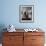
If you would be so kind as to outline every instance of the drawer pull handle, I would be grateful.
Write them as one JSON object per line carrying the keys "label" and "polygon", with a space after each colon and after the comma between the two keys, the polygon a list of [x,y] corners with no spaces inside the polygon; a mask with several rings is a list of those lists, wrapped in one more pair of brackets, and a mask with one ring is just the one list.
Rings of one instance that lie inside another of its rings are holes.
{"label": "drawer pull handle", "polygon": [[35,40],[37,39],[33,39],[31,40]]}

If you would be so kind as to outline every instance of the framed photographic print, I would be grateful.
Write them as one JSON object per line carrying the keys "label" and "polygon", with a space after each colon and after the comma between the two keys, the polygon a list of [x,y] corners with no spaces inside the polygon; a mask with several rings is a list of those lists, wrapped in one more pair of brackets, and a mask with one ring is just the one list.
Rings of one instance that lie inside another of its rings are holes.
{"label": "framed photographic print", "polygon": [[19,8],[19,21],[22,22],[33,22],[34,20],[34,5],[20,5]]}

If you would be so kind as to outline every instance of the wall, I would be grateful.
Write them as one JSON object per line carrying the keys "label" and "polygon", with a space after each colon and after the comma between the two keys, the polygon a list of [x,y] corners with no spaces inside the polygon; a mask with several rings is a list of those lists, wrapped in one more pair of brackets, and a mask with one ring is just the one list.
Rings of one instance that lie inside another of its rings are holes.
{"label": "wall", "polygon": [[[3,26],[3,29],[5,27],[9,25],[9,24],[13,24],[15,27],[16,28],[21,28],[19,29],[24,28],[35,28],[37,27],[42,28],[46,33],[46,20],[45,22],[46,18],[46,7],[45,3],[46,5],[46,0],[35,0],[35,3],[34,1],[33,3],[34,0],[0,0],[0,32]],[[32,23],[20,23],[19,20],[19,5],[34,5],[34,22]]]}
{"label": "wall", "polygon": [[[46,1],[44,0],[45,1],[41,0],[43,1],[39,0],[36,0],[34,4],[33,1],[34,0],[2,0],[0,1],[1,3],[1,8],[0,21],[0,26],[2,24],[6,26],[10,24],[12,24],[17,28],[27,28],[31,27],[29,28],[34,27],[40,27],[38,26],[45,28],[46,28],[46,21],[45,23],[46,17],[46,5],[45,7]],[[19,20],[19,5],[34,5],[34,22],[32,23],[20,23]]]}

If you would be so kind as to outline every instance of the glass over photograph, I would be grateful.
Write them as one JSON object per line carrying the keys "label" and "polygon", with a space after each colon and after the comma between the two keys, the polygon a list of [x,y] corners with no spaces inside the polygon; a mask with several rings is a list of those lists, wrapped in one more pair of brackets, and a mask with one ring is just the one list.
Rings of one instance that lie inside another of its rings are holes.
{"label": "glass over photograph", "polygon": [[19,10],[19,14],[20,22],[33,22],[33,18],[34,12],[33,14],[34,10],[33,12],[34,8],[33,7],[35,6],[31,5],[20,5]]}

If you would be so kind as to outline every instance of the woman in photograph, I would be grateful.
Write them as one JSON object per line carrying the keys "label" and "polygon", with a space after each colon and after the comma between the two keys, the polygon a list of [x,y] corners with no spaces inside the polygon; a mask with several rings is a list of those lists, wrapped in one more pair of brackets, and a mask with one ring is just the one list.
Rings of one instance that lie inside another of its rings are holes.
{"label": "woman in photograph", "polygon": [[23,20],[30,20],[28,11],[24,11],[23,16],[25,17],[23,18],[21,19]]}

